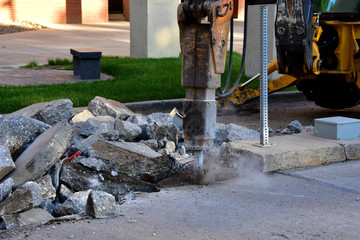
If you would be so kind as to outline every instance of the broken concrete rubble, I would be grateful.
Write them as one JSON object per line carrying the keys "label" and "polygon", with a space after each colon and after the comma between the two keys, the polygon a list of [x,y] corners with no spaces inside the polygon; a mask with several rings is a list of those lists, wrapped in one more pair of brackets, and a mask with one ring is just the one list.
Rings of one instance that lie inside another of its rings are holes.
{"label": "broken concrete rubble", "polygon": [[101,127],[105,128],[103,132],[107,132],[113,130],[114,128],[114,118],[110,116],[96,116],[98,117],[90,118],[82,125],[82,126],[80,130],[80,134],[87,137],[94,134]]}
{"label": "broken concrete rubble", "polygon": [[173,160],[156,152],[144,144],[140,143],[116,142],[107,142],[99,141],[89,146],[89,156],[92,157],[101,159],[105,162],[111,162],[111,170],[123,173],[138,179],[154,179],[155,182],[167,176],[175,166]]}
{"label": "broken concrete rubble", "polygon": [[19,157],[16,161],[16,169],[7,176],[7,178],[11,177],[14,181],[14,185],[18,186],[30,180],[34,180],[39,178],[43,176],[57,161],[63,154],[66,150],[72,138],[72,130],[70,125],[65,121],[64,122],[60,122],[46,131],[37,138]]}
{"label": "broken concrete rubble", "polygon": [[[169,113],[155,113],[148,115],[135,114],[120,103],[97,96],[89,105],[88,110],[83,111],[72,118],[70,124],[65,121],[57,124],[38,137],[33,137],[27,144],[32,143],[20,157],[14,160],[17,167],[13,172],[7,175],[0,187],[0,198],[3,191],[4,203],[8,201],[15,201],[11,196],[19,194],[14,191],[9,198],[10,190],[13,186],[12,177],[16,187],[29,180],[33,180],[37,182],[42,190],[40,199],[37,206],[55,216],[69,215],[84,212],[86,204],[86,213],[96,218],[112,217],[116,215],[115,200],[120,203],[124,196],[130,192],[152,192],[159,191],[158,187],[154,184],[174,173],[183,171],[186,167],[180,169],[180,166],[188,166],[193,160],[191,154],[186,154],[181,133]],[[258,137],[258,132],[232,124],[227,125],[218,125],[217,138],[218,143],[235,141]],[[12,222],[16,225],[22,225],[18,214],[28,210],[34,206],[23,209],[14,215],[13,213],[4,213],[3,224]],[[73,153],[78,150],[82,151],[82,156],[61,165],[59,160],[62,155]],[[54,165],[58,165],[60,183],[56,184],[56,179],[52,174],[57,171],[50,168]],[[21,116],[17,118],[36,122],[48,127],[50,126],[38,121]],[[0,118],[0,123],[6,118]],[[57,190],[53,187],[57,185]]]}
{"label": "broken concrete rubble", "polygon": [[102,160],[94,158],[88,158],[81,156],[74,161],[73,161],[74,163],[77,162],[81,164],[86,167],[87,167],[96,171],[100,171],[106,169],[106,165]]}
{"label": "broken concrete rubble", "polygon": [[89,118],[93,118],[95,117],[89,110],[85,109],[85,110],[75,115],[71,120],[71,122],[72,124],[80,122],[86,122]]}
{"label": "broken concrete rubble", "polygon": [[303,128],[302,124],[297,120],[295,120],[291,122],[287,125],[287,127],[280,133],[285,134],[296,134],[302,132]]}
{"label": "broken concrete rubble", "polygon": [[117,120],[115,123],[115,130],[119,131],[119,139],[122,139],[126,141],[131,141],[135,139],[140,136],[142,132],[142,128],[138,125],[130,122],[128,121]]}
{"label": "broken concrete rubble", "polygon": [[90,190],[86,191],[80,191],[75,193],[63,203],[56,206],[54,210],[54,215],[57,216],[61,216],[77,214],[85,211],[85,208]]}
{"label": "broken concrete rubble", "polygon": [[0,146],[0,180],[10,172],[16,168],[16,167],[13,161],[8,148],[4,148]]}
{"label": "broken concrete rubble", "polygon": [[34,207],[39,206],[42,202],[42,190],[38,184],[30,181],[24,184],[14,191],[9,197],[5,199],[5,201],[0,204],[0,216],[8,214],[10,214],[22,212],[30,209]]}
{"label": "broken concrete rubble", "polygon": [[117,210],[115,204],[115,197],[112,195],[108,193],[100,191],[91,191],[88,198],[86,206],[86,213],[91,216],[95,218],[112,218],[116,216],[117,214]]}
{"label": "broken concrete rubble", "polygon": [[259,132],[234,124],[230,124],[226,125],[226,124],[217,123],[216,127],[216,137],[214,141],[215,143],[219,145],[225,142],[234,142],[242,140],[255,139],[260,137],[260,136]]}
{"label": "broken concrete rubble", "polygon": [[60,99],[49,102],[46,102],[34,104],[19,110],[8,115],[11,116],[20,115],[39,120],[46,123],[50,125],[54,125],[59,122],[65,120],[69,120],[74,114],[73,107],[73,103],[68,99]]}
{"label": "broken concrete rubble", "polygon": [[23,116],[17,115],[13,115],[15,116],[4,117],[0,119],[0,146],[6,147],[9,149],[12,156],[19,156],[29,145],[31,143],[41,134],[46,130],[51,127],[51,126],[40,121]]}
{"label": "broken concrete rubble", "polygon": [[89,104],[88,106],[88,110],[95,116],[110,116],[116,119],[126,120],[126,119],[131,116],[135,114],[134,113],[124,105],[116,101],[111,100],[100,97],[95,97]]}
{"label": "broken concrete rubble", "polygon": [[74,191],[82,191],[91,189],[94,190],[103,191],[109,193],[113,195],[118,199],[119,195],[125,194],[126,192],[133,191],[150,192],[154,192],[159,191],[156,185],[130,177],[125,174],[116,172],[117,174],[112,174],[112,171],[100,171],[98,172],[88,168],[78,163],[72,163],[63,165],[63,171],[61,175],[61,182],[65,185],[69,187]]}

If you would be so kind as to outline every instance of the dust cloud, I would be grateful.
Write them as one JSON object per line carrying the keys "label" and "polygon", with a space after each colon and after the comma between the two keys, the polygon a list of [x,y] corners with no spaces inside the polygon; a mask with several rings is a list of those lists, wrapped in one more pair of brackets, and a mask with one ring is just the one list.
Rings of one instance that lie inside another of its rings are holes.
{"label": "dust cloud", "polygon": [[209,184],[220,181],[231,179],[237,179],[241,184],[248,185],[267,185],[266,176],[262,171],[263,165],[261,161],[255,157],[249,155],[245,153],[235,153],[226,148],[226,143],[218,147],[216,147],[204,153],[204,163],[203,167],[204,171],[204,175],[202,181],[203,184]]}

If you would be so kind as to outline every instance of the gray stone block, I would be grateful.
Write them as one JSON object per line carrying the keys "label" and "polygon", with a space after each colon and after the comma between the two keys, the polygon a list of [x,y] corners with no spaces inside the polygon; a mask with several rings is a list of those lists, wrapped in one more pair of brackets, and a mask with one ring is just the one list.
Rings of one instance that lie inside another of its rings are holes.
{"label": "gray stone block", "polygon": [[101,191],[91,191],[89,195],[86,207],[86,214],[87,214],[95,218],[112,218],[116,216],[117,214],[117,210],[115,204],[115,197],[112,195],[108,193]]}

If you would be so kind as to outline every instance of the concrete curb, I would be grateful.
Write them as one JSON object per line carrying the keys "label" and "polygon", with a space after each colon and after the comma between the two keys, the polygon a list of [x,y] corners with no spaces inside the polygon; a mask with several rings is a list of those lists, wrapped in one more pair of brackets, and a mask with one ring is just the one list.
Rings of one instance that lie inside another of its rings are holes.
{"label": "concrete curb", "polygon": [[[170,100],[155,100],[151,101],[135,102],[125,103],[124,105],[133,111],[137,113],[147,114],[155,112],[170,112],[175,106],[181,113],[182,111],[184,99],[172,99]],[[289,92],[280,92],[269,95],[269,102],[273,103],[284,102],[290,102],[307,101],[303,94],[299,91],[291,91]],[[233,112],[235,108],[237,111],[246,111],[250,106],[251,108],[254,104],[258,104],[258,99],[254,99],[248,103],[243,104],[239,106],[234,106],[228,109],[219,109],[217,110],[223,114],[227,112]]]}
{"label": "concrete curb", "polygon": [[237,159],[233,164],[238,165],[237,161],[241,161],[241,166],[249,164],[245,162],[251,162],[250,166],[254,164],[264,172],[272,172],[282,170],[297,168],[308,167],[350,160],[360,159],[360,145],[359,138],[350,140],[337,140],[322,138],[317,136],[312,133],[304,133],[302,134],[287,135],[272,137],[269,141],[274,145],[271,147],[258,147],[259,141],[258,139],[235,142],[228,143],[224,152],[227,155],[231,155],[231,159]]}

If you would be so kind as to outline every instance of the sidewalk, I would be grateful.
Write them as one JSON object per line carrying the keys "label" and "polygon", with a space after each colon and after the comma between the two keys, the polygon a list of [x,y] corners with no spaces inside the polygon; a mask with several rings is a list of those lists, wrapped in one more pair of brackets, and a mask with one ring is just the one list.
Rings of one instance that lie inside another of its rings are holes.
{"label": "sidewalk", "polygon": [[68,58],[72,58],[70,52],[70,48],[93,48],[102,51],[103,55],[120,56],[130,56],[130,22],[119,21],[101,24],[64,24],[48,25],[48,29],[0,35],[0,65],[1,67],[19,65],[25,65],[31,61],[35,61],[39,64],[46,64],[49,58],[55,59],[57,57]]}
{"label": "sidewalk", "polygon": [[[125,21],[112,21],[108,23],[98,24],[57,24],[47,25],[48,29],[0,35],[0,86],[7,85],[51,84],[65,82],[77,82],[78,80],[67,73],[62,71],[42,71],[34,75],[34,72],[29,70],[17,71],[14,75],[14,69],[27,64],[32,61],[36,61],[40,65],[47,64],[48,59],[54,59],[58,57],[71,59],[70,48],[93,48],[102,52],[102,56],[130,56],[130,23]],[[240,52],[242,48],[242,42],[243,22],[236,20],[235,25],[234,50]]]}

